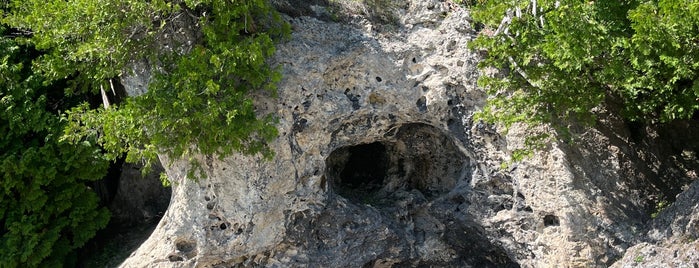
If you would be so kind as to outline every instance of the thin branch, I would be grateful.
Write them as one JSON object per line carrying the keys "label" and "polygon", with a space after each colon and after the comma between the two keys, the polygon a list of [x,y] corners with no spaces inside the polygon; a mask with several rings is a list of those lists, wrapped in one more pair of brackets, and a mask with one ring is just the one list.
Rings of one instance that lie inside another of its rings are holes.
{"label": "thin branch", "polygon": [[116,96],[117,95],[115,91],[115,88],[113,83],[113,79],[109,79],[109,83],[110,83],[111,90],[114,96]]}
{"label": "thin branch", "polygon": [[34,35],[34,32],[30,30],[18,29],[10,28],[9,31],[10,32],[2,37],[4,37],[8,38],[23,37],[30,37]]}
{"label": "thin branch", "polygon": [[496,36],[502,32],[505,34],[508,34],[508,27],[511,22],[511,19],[512,13],[511,9],[507,9],[506,13],[494,34],[492,35],[495,36]]}
{"label": "thin branch", "polygon": [[532,14],[535,18],[537,15],[537,0],[531,0],[532,12]]}
{"label": "thin branch", "polygon": [[541,88],[535,82],[531,80],[524,70],[520,68],[520,67],[512,57],[508,57],[508,60],[513,67],[514,65],[514,70],[527,81],[527,83],[536,88]]}
{"label": "thin branch", "polygon": [[100,92],[102,97],[103,103],[105,109],[108,109],[110,105],[109,100],[107,94],[104,89],[103,85],[101,83],[100,85]]}

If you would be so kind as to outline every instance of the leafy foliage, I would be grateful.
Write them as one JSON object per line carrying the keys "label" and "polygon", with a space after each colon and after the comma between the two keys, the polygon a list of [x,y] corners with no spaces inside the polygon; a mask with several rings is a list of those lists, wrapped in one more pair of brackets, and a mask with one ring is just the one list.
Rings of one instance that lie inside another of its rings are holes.
{"label": "leafy foliage", "polygon": [[68,253],[82,245],[107,223],[109,216],[107,209],[98,208],[98,199],[95,193],[86,186],[85,182],[101,178],[106,172],[108,162],[101,157],[100,148],[86,140],[78,144],[71,144],[58,140],[65,125],[56,111],[67,107],[72,101],[63,94],[61,83],[46,83],[45,77],[30,70],[32,57],[38,53],[30,47],[19,45],[11,38],[5,37],[10,31],[0,26],[0,116],[0,132],[4,134],[0,143],[0,267],[60,267]]}
{"label": "leafy foliage", "polygon": [[[107,80],[122,74],[128,62],[145,60],[157,65],[147,93],[128,100],[116,107],[92,109],[87,105],[82,105],[68,112],[66,118],[70,123],[63,138],[74,143],[87,139],[96,139],[113,157],[127,152],[127,161],[134,162],[144,160],[148,165],[160,153],[165,153],[172,159],[191,158],[196,154],[225,156],[237,151],[251,154],[260,153],[268,157],[273,154],[264,144],[277,135],[272,116],[257,118],[249,92],[253,90],[265,89],[273,92],[275,83],[280,77],[276,70],[267,65],[266,59],[274,53],[274,38],[285,36],[289,28],[272,9],[267,1],[257,0],[234,1],[208,0],[164,1],[120,0],[103,1],[98,6],[92,1],[52,1],[50,7],[35,9],[31,7],[44,4],[44,0],[15,1],[16,13],[7,21],[15,21],[15,26],[35,30],[32,41],[50,54],[37,63],[46,75],[54,78],[77,75],[82,83],[75,85],[74,90],[95,90],[105,85]],[[192,36],[175,37],[188,28],[194,27]]]}
{"label": "leafy foliage", "polygon": [[622,113],[630,120],[660,122],[691,118],[699,109],[699,2],[672,0],[579,1],[559,0],[514,0],[504,1],[489,0],[480,2],[473,10],[473,18],[487,27],[472,44],[473,48],[485,50],[487,54],[480,68],[501,70],[497,75],[483,75],[478,82],[488,89],[491,97],[479,117],[490,122],[500,122],[508,126],[517,122],[536,124],[544,122],[558,124],[559,130],[565,130],[564,122],[570,119],[594,123],[594,108],[608,101],[622,102]]}
{"label": "leafy foliage", "polygon": [[[161,153],[173,159],[191,158],[196,154],[225,156],[235,152],[271,156],[272,152],[265,144],[277,135],[273,116],[256,116],[251,92],[264,89],[274,95],[275,82],[280,79],[278,71],[267,64],[266,59],[273,54],[275,41],[288,33],[289,28],[264,0],[71,0],[9,0],[0,3],[3,12],[0,45],[0,130],[7,134],[0,142],[0,173],[2,177],[0,207],[0,267],[58,267],[74,249],[79,247],[108,221],[108,211],[98,208],[96,195],[84,184],[105,174],[109,161],[126,154],[129,162],[143,161],[148,165]],[[126,74],[132,62],[148,62],[152,75],[147,93],[106,107],[85,101],[85,97],[98,94]]]}
{"label": "leafy foliage", "polygon": [[9,6],[11,11],[5,15],[4,22],[15,28],[22,29],[32,34],[29,40],[38,49],[45,52],[34,66],[49,80],[64,79],[71,76],[77,76],[71,89],[78,91],[97,90],[99,84],[120,74],[130,57],[141,57],[148,51],[149,45],[153,42],[158,26],[155,21],[160,18],[164,24],[177,7],[162,0],[150,1],[120,0],[104,1],[61,1],[13,0]]}

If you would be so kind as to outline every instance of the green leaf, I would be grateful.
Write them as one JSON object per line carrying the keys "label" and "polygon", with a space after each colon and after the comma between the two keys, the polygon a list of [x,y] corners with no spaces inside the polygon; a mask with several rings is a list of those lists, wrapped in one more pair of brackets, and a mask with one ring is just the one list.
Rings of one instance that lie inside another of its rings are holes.
{"label": "green leaf", "polygon": [[[540,12],[531,15],[531,1],[486,1],[473,9],[473,19],[487,26],[470,46],[488,52],[478,67],[482,69],[501,69],[500,74],[479,78],[479,86],[485,87],[490,96],[479,117],[492,123],[503,123],[506,127],[514,123],[549,124],[564,132],[569,120],[594,123],[594,108],[603,104],[607,98],[621,101],[623,106],[622,114],[631,120],[664,121],[690,118],[697,110],[697,99],[696,79],[699,75],[699,43],[696,38],[699,34],[699,4],[692,2],[662,1],[537,1]],[[523,12],[522,16],[502,25],[504,16],[512,16],[512,11],[518,6]],[[499,26],[498,36],[491,36]]]}

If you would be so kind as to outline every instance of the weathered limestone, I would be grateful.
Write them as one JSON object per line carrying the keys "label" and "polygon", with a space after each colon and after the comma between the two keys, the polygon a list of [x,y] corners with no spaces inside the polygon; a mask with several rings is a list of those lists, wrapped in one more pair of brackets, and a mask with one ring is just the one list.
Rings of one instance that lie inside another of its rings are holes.
{"label": "weathered limestone", "polygon": [[[613,264],[630,247],[642,241],[650,195],[659,193],[637,177],[653,173],[642,169],[636,147],[624,145],[625,133],[586,129],[581,142],[573,146],[554,143],[537,156],[506,168],[510,153],[532,130],[515,126],[504,136],[492,126],[471,120],[473,116],[487,97],[476,85],[478,54],[466,48],[475,35],[468,12],[435,0],[414,0],[394,5],[397,25],[380,27],[358,15],[349,23],[322,21],[312,17],[289,18],[294,30],[291,40],[280,45],[274,61],[282,67],[284,79],[280,84],[278,100],[260,96],[257,105],[260,111],[278,115],[280,137],[270,145],[277,154],[271,162],[258,157],[236,155],[223,160],[201,156],[208,178],[197,181],[186,179],[187,163],[176,162],[166,170],[173,182],[173,196],[170,207],[151,237],[121,266],[125,267],[215,267],[248,266],[294,267],[398,267],[422,265],[468,267],[603,267]],[[300,10],[318,10],[322,5]],[[619,123],[610,117],[610,125]]]}

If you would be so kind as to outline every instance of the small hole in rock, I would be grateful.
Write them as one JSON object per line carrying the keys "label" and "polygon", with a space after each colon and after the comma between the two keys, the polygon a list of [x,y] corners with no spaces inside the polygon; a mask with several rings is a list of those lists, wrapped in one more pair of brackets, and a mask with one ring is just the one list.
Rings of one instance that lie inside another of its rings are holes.
{"label": "small hole in rock", "polygon": [[560,225],[560,221],[558,217],[553,215],[545,215],[543,220],[546,227],[553,226],[558,226]]}
{"label": "small hole in rock", "polygon": [[375,78],[377,82],[382,82],[382,78],[377,76],[376,78]]}
{"label": "small hole in rock", "polygon": [[175,243],[175,246],[178,251],[186,253],[191,251],[195,249],[196,245],[195,242],[194,242],[187,240],[180,240]]}
{"label": "small hole in rock", "polygon": [[427,107],[426,98],[427,97],[423,96],[416,101],[416,105],[417,107],[420,112],[425,112],[427,111]]}
{"label": "small hole in rock", "polygon": [[221,230],[223,230],[227,229],[227,225],[225,223],[221,223],[223,224],[219,224],[221,225],[219,226]]}
{"label": "small hole in rock", "polygon": [[177,262],[184,261],[183,257],[175,254],[171,254],[168,256],[168,260],[171,262]]}

